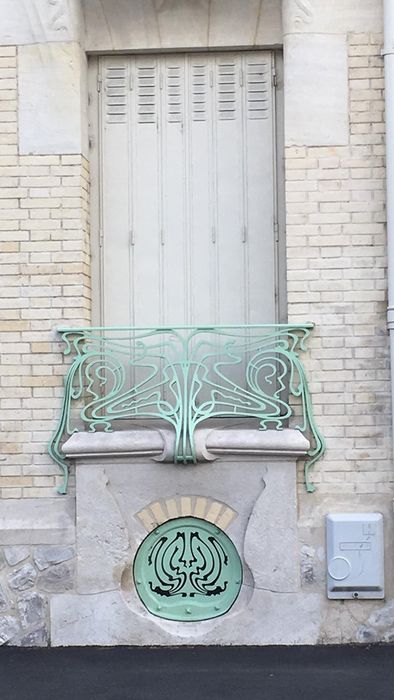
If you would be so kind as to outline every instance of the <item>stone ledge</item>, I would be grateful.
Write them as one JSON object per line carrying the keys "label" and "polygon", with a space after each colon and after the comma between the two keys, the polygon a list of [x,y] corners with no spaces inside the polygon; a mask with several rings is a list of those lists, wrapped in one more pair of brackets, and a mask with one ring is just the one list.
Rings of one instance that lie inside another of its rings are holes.
{"label": "stone ledge", "polygon": [[[310,448],[310,443],[300,431],[293,429],[276,430],[240,429],[226,428],[224,429],[201,429],[195,431],[195,439],[199,461],[210,461],[222,456],[250,456],[303,457]],[[124,456],[154,458],[164,461],[173,461],[174,455],[175,436],[171,430],[147,429],[136,429],[103,433],[78,432],[71,436],[63,446],[63,451],[67,458],[84,458]]]}
{"label": "stone ledge", "polygon": [[63,446],[62,450],[68,458],[81,457],[95,457],[98,455],[108,456],[121,455],[127,455],[139,457],[152,457],[162,455],[165,445],[161,431],[153,429],[133,429],[135,430],[116,431],[108,433],[104,432],[79,432],[72,435]]}
{"label": "stone ledge", "polygon": [[75,542],[75,500],[70,497],[59,497],[54,498],[20,499],[22,500],[10,499],[0,500],[0,541],[2,545],[26,544],[71,544]]}
{"label": "stone ledge", "polygon": [[276,430],[236,429],[212,430],[207,437],[206,444],[208,451],[214,454],[254,455],[295,456],[304,456],[310,448],[310,443],[299,430],[291,429]]}

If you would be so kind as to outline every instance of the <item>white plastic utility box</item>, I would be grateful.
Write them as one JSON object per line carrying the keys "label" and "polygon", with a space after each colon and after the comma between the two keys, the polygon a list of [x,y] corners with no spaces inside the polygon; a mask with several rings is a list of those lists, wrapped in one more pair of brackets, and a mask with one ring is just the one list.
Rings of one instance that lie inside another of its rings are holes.
{"label": "white plastic utility box", "polygon": [[328,515],[326,523],[327,543],[327,594],[329,599],[379,599],[384,598],[384,553],[383,516],[379,513],[340,513]]}

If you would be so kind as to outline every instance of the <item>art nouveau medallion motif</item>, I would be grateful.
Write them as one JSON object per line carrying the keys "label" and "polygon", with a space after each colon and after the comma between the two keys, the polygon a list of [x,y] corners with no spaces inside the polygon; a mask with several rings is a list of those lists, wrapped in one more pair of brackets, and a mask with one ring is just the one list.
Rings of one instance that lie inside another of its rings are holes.
{"label": "art nouveau medallion motif", "polygon": [[168,521],[149,534],[140,547],[134,560],[134,578],[137,592],[146,608],[154,615],[170,620],[185,621],[200,621],[224,615],[231,608],[239,593],[242,582],[242,565],[236,548],[227,535],[216,526],[207,521],[188,517]]}

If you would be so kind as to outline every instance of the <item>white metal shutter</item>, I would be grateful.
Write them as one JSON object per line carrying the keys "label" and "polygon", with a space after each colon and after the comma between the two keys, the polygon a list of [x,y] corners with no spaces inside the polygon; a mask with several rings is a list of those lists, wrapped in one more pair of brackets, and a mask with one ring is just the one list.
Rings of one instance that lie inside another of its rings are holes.
{"label": "white metal shutter", "polygon": [[270,52],[230,53],[132,57],[101,57],[99,67],[102,87],[100,95],[100,160],[102,243],[103,325],[237,324],[275,321],[275,251],[274,228],[275,174],[274,119],[271,81],[272,59]]}

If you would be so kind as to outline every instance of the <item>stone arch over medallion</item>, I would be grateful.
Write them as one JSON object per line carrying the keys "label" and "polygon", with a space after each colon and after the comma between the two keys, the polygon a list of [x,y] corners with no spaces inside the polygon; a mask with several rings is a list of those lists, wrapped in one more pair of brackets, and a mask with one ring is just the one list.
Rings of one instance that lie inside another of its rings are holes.
{"label": "stone arch over medallion", "polygon": [[162,499],[151,502],[135,515],[148,532],[152,531],[158,526],[170,520],[185,517],[192,517],[207,521],[215,525],[225,531],[238,516],[237,512],[227,504],[205,496],[184,494],[186,495],[177,495],[166,499]]}

